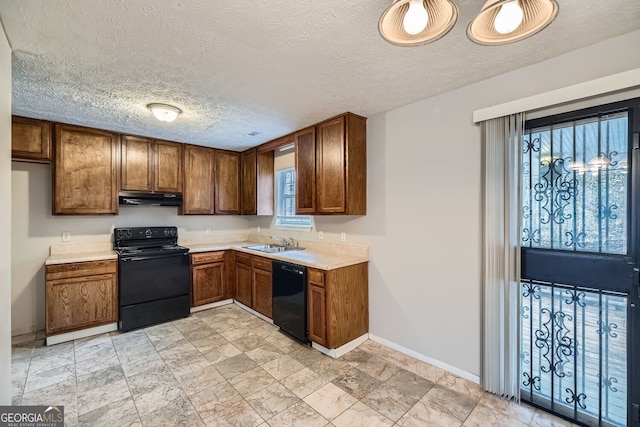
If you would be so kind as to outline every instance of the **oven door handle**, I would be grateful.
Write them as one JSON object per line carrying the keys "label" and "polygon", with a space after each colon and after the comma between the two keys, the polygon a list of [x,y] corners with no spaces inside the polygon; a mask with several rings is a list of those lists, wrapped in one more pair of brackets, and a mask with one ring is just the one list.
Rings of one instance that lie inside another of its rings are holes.
{"label": "oven door handle", "polygon": [[120,261],[126,262],[131,261],[141,261],[148,260],[165,258],[183,256],[187,256],[189,252],[180,252],[178,253],[170,254],[166,254],[151,256],[122,256],[120,257]]}

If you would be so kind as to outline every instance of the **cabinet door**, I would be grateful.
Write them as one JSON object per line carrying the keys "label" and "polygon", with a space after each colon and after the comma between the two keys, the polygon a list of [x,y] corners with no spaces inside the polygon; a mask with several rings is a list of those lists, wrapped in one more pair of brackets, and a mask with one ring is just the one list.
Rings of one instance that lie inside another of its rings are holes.
{"label": "cabinet door", "polygon": [[60,124],[55,124],[55,161],[53,165],[53,213],[78,215],[85,214],[118,214],[118,182],[119,138],[117,134],[98,130]]}
{"label": "cabinet door", "polygon": [[133,136],[123,135],[121,141],[121,189],[125,191],[142,191],[151,192],[153,189],[153,140]]}
{"label": "cabinet door", "polygon": [[340,213],[345,212],[346,204],[345,155],[345,121],[344,116],[321,123],[317,127],[316,164],[316,188],[317,204],[316,208],[318,213]]}
{"label": "cabinet door", "polygon": [[12,160],[43,163],[51,163],[51,123],[39,120],[12,116]]}
{"label": "cabinet door", "polygon": [[257,215],[274,215],[274,205],[275,201],[274,194],[274,183],[275,179],[274,164],[274,151],[269,151],[265,152],[258,152],[257,157]]}
{"label": "cabinet door", "polygon": [[225,274],[224,261],[214,263],[192,266],[192,284],[193,288],[192,297],[193,306],[197,306],[223,300],[225,291]]}
{"label": "cabinet door", "polygon": [[182,180],[183,176],[182,167],[182,157],[183,144],[172,142],[155,140],[155,168],[154,191],[164,193],[182,193]]}
{"label": "cabinet door", "polygon": [[250,308],[252,305],[252,270],[250,266],[237,263],[235,264],[236,278],[235,294],[234,299]]}
{"label": "cabinet door", "polygon": [[301,214],[314,214],[316,210],[316,146],[315,127],[311,127],[296,134],[295,154],[296,184],[296,213]]}
{"label": "cabinet door", "polygon": [[241,210],[243,215],[257,215],[257,153],[255,148],[242,153],[241,162],[242,171],[241,184],[242,195]]}
{"label": "cabinet door", "polygon": [[101,275],[52,280],[46,282],[46,336],[117,322],[117,290],[116,273]]}
{"label": "cabinet door", "polygon": [[253,268],[253,304],[252,308],[262,314],[272,319],[272,273],[269,271]]}
{"label": "cabinet door", "polygon": [[181,210],[181,214],[214,214],[213,169],[214,171],[214,150],[209,148],[190,145],[184,146],[184,185],[183,204]]}
{"label": "cabinet door", "polygon": [[240,153],[216,150],[215,159],[215,214],[240,214]]}
{"label": "cabinet door", "polygon": [[308,338],[312,341],[323,346],[327,347],[326,324],[326,308],[325,289],[322,287],[314,285],[308,285]]}

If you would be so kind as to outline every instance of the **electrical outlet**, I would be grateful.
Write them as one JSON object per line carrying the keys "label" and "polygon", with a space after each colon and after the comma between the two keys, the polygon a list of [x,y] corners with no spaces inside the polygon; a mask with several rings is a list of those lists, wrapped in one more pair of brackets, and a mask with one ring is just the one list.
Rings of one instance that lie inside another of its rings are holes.
{"label": "electrical outlet", "polygon": [[342,242],[345,242],[347,238],[346,235],[346,233],[344,232],[342,232],[340,238]]}
{"label": "electrical outlet", "polygon": [[323,237],[323,233],[324,232],[320,231],[318,233],[318,239],[321,240],[322,240],[324,236]]}
{"label": "electrical outlet", "polygon": [[259,234],[261,232],[261,228],[259,225],[257,228],[257,233]]}
{"label": "electrical outlet", "polygon": [[205,233],[208,235],[212,234],[211,233],[211,229],[212,228],[208,227],[205,229]]}
{"label": "electrical outlet", "polygon": [[67,242],[71,241],[71,236],[70,232],[66,231],[68,232],[62,232],[62,242]]}

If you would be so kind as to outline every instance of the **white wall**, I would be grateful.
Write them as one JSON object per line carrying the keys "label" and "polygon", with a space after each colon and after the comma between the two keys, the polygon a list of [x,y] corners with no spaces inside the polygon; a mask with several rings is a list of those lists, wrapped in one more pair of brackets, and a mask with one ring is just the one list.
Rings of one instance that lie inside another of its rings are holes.
{"label": "white wall", "polygon": [[[323,231],[325,240],[339,241],[339,232],[347,232],[347,241],[372,247],[369,275],[370,310],[370,333],[474,378],[480,374],[481,300],[481,162],[480,129],[472,123],[472,111],[485,107],[640,67],[640,56],[632,54],[640,43],[640,31],[611,40],[438,96],[371,117],[367,121],[368,174],[368,214],[363,217],[315,217],[315,230],[310,233],[295,233],[298,239],[315,239],[318,231]],[[251,221],[253,232],[257,226],[269,228],[270,220],[259,218]],[[265,229],[262,234],[290,235],[284,231]]]}
{"label": "white wall", "polygon": [[44,262],[49,254],[50,245],[62,244],[61,233],[68,230],[71,234],[71,243],[100,242],[110,242],[112,238],[112,228],[117,227],[140,226],[178,226],[180,237],[197,236],[205,236],[205,229],[210,226],[213,234],[246,233],[248,226],[247,218],[236,216],[177,216],[177,207],[158,207],[132,206],[120,207],[120,214],[116,216],[51,216],[51,165],[13,162],[11,166],[12,194],[11,210],[13,215],[13,225],[11,229],[12,279],[11,317],[13,335],[44,329]]}
{"label": "white wall", "polygon": [[[11,405],[11,400],[11,304],[11,247],[5,238],[0,245],[0,405]],[[11,175],[10,171],[11,155],[11,49],[5,36],[3,27],[0,22],[0,194],[8,199],[11,192]],[[11,211],[4,204],[4,208],[0,209],[0,236],[9,236],[11,231]]]}

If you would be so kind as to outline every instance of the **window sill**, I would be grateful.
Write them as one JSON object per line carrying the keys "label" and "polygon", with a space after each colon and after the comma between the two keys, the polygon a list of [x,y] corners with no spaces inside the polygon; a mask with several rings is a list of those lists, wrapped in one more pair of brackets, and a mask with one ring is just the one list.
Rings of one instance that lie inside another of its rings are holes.
{"label": "window sill", "polygon": [[309,232],[312,231],[312,226],[308,226],[290,225],[283,225],[277,224],[276,223],[275,228],[280,230],[301,231],[305,231]]}

